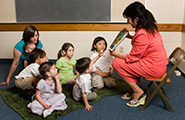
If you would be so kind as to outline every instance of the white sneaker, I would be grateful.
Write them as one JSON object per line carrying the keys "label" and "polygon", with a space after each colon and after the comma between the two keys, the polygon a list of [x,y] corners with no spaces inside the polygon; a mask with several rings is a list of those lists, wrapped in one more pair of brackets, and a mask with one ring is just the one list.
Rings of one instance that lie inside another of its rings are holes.
{"label": "white sneaker", "polygon": [[50,109],[45,109],[43,112],[43,118],[45,118],[52,113]]}

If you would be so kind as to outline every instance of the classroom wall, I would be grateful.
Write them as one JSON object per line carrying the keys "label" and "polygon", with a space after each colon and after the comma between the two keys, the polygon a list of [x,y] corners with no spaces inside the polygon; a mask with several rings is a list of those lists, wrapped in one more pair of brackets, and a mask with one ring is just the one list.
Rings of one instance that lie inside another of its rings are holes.
{"label": "classroom wall", "polygon": [[[181,46],[184,50],[185,48],[185,15],[184,15],[183,20],[183,27],[182,38],[182,42]],[[184,3],[184,13],[182,13],[185,14],[185,1]]]}
{"label": "classroom wall", "polygon": [[[151,11],[155,18],[158,24],[159,23],[180,24],[178,23],[182,24],[185,16],[184,15],[184,4],[185,0],[154,0],[156,1],[150,0],[146,0],[146,5],[148,10],[149,9]],[[182,40],[183,42],[182,36],[182,32],[161,32],[162,37],[164,42],[164,45],[166,49],[168,55],[172,52],[175,47],[183,45],[182,44]]]}
{"label": "classroom wall", "polygon": [[[98,36],[103,36],[107,41],[109,46],[111,43],[119,32],[120,31],[40,31],[40,39],[44,45],[45,50],[49,59],[56,59],[58,50],[59,50],[64,42],[71,42],[75,47],[75,53],[74,58],[78,59],[79,58],[85,56],[89,56],[93,53],[90,50],[93,39]],[[145,4],[147,9],[151,11],[158,23],[180,24],[184,23],[184,0],[147,0],[141,0],[141,2]],[[13,58],[13,48],[16,43],[22,38],[22,31],[2,31],[0,34],[0,42],[1,40],[0,49],[0,59],[5,58]],[[183,45],[185,46],[183,41],[184,39],[184,33],[180,32],[167,32],[163,31],[165,32],[160,32],[162,36],[167,53],[169,55],[175,47]],[[16,23],[14,0],[0,0],[0,23]],[[112,16],[111,18],[112,22],[116,22],[125,21],[122,17],[122,12],[126,6],[135,0],[112,0]],[[130,41],[131,40],[125,39],[120,45],[117,49],[118,53],[121,46],[124,48],[124,53],[129,53],[131,48]],[[131,31],[130,34],[134,35],[134,31]],[[117,17],[120,15],[121,17]]]}

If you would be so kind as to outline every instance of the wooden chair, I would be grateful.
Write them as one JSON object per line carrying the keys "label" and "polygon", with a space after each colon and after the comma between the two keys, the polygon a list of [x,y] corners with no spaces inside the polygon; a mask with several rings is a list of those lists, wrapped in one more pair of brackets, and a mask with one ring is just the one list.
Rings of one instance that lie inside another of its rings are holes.
{"label": "wooden chair", "polygon": [[[169,62],[171,61],[173,63],[171,68],[168,72],[163,75],[163,77],[159,78],[155,79],[157,78],[144,78],[144,80],[149,81],[150,81],[148,85],[144,91],[145,91],[148,97],[147,98],[145,103],[140,109],[140,110],[144,110],[146,107],[156,94],[158,91],[160,94],[160,95],[162,98],[164,102],[168,108],[168,109],[170,112],[174,112],[174,111],[170,105],[168,101],[169,98],[164,90],[162,86],[166,83],[171,83],[170,76],[176,68],[183,58],[185,54],[184,50],[179,47],[177,47],[171,54],[168,59],[168,63]],[[152,92],[153,93],[149,95],[149,89],[152,84],[154,84],[156,87],[156,89]]]}

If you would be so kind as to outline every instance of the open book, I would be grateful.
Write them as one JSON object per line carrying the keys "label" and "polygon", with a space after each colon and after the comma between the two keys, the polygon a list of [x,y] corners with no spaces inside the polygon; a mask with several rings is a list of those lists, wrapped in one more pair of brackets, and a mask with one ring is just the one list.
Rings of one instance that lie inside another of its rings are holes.
{"label": "open book", "polygon": [[125,28],[121,30],[112,43],[110,47],[110,50],[113,51],[124,39],[128,34],[128,33]]}

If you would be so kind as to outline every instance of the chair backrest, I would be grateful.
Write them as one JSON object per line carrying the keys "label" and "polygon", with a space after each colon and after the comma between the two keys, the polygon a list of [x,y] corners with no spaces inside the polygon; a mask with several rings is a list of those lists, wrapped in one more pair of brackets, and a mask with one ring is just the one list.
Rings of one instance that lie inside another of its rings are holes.
{"label": "chair backrest", "polygon": [[168,58],[168,62],[172,61],[173,65],[172,67],[167,73],[164,79],[162,80],[166,82],[166,81],[169,77],[179,64],[184,57],[185,53],[183,49],[179,47],[177,47],[170,55]]}

